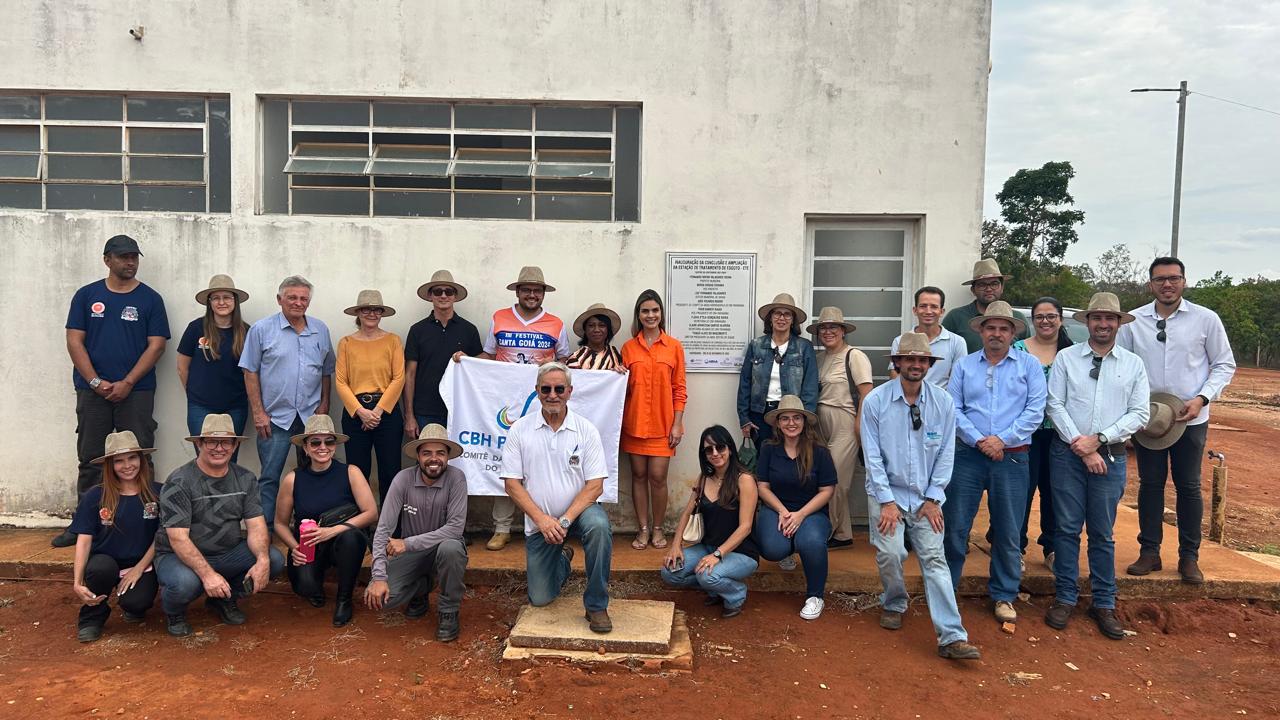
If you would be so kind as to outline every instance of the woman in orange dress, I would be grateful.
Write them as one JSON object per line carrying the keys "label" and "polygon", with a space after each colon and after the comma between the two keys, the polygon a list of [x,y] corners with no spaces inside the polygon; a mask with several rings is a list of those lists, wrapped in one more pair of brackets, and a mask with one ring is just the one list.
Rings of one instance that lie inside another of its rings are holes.
{"label": "woman in orange dress", "polygon": [[683,417],[687,398],[684,349],[680,342],[665,332],[665,309],[657,291],[649,289],[641,293],[635,304],[632,332],[636,334],[622,346],[623,364],[628,372],[628,386],[619,448],[630,455],[632,478],[632,497],[639,530],[633,544],[634,549],[644,550],[651,540],[655,548],[666,548],[668,543],[663,528],[668,501],[667,478],[669,464],[684,434]]}

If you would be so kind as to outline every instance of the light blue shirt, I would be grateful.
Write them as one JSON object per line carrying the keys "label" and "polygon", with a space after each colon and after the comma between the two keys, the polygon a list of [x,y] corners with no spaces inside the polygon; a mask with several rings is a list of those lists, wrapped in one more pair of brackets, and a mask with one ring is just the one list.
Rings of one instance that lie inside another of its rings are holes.
{"label": "light blue shirt", "polygon": [[262,403],[273,424],[287,430],[295,417],[304,419],[315,413],[320,403],[322,382],[327,384],[335,369],[336,358],[327,326],[318,319],[306,317],[306,328],[300,333],[294,330],[281,312],[253,323],[247,334],[238,367],[259,374]]}
{"label": "light blue shirt", "polygon": [[866,397],[862,408],[861,439],[866,467],[865,487],[868,495],[880,503],[894,502],[908,513],[916,513],[927,498],[944,503],[945,489],[951,478],[954,459],[956,416],[951,398],[946,391],[928,382],[922,382],[917,404],[921,412],[922,425],[920,431],[913,428],[910,410],[899,378],[876,387]]}
{"label": "light blue shirt", "polygon": [[[926,373],[925,380],[943,389],[947,389],[953,366],[968,354],[967,346],[964,338],[943,327],[939,335],[929,341],[930,353],[939,358],[935,361]],[[890,356],[898,351],[901,334],[892,341]],[[888,370],[894,369],[891,359]]]}
{"label": "light blue shirt", "polygon": [[1050,374],[1047,407],[1047,411],[1061,439],[1068,444],[1077,437],[1103,433],[1109,445],[1124,441],[1148,422],[1150,413],[1148,376],[1141,358],[1117,345],[1102,359],[1098,380],[1091,377],[1095,353],[1087,341],[1059,351]]}
{"label": "light blue shirt", "polygon": [[947,388],[955,404],[957,432],[961,441],[973,448],[981,438],[994,435],[1008,447],[1028,445],[1034,432],[1043,422],[1047,390],[1043,369],[1036,358],[1029,353],[1016,351],[1011,348],[1005,358],[993,366],[989,363],[983,349],[968,355],[955,365]]}

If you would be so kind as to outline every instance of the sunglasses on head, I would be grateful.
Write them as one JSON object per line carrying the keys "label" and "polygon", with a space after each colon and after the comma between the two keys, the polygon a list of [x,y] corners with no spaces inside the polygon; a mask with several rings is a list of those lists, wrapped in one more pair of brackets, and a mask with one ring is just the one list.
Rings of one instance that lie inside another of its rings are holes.
{"label": "sunglasses on head", "polygon": [[1167,341],[1166,324],[1167,324],[1165,319],[1161,319],[1156,322],[1157,333],[1156,338],[1159,342],[1163,343]]}
{"label": "sunglasses on head", "polygon": [[923,424],[921,410],[917,404],[910,404],[909,406],[910,414],[913,430],[920,430]]}
{"label": "sunglasses on head", "polygon": [[456,295],[456,289],[450,286],[437,286],[430,289],[430,295],[438,297],[447,296],[451,297]]}
{"label": "sunglasses on head", "polygon": [[324,446],[332,447],[337,445],[337,440],[333,436],[328,438],[312,438],[308,439],[308,446],[312,448],[318,448]]}
{"label": "sunglasses on head", "polygon": [[541,385],[538,389],[539,393],[544,396],[552,394],[553,390],[556,395],[564,395],[568,387],[565,385]]}

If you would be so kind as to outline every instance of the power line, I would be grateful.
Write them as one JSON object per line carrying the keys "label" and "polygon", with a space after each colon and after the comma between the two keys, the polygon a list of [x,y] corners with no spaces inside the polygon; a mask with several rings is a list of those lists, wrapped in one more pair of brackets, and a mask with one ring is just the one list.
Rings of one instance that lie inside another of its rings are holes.
{"label": "power line", "polygon": [[1230,104],[1274,115],[1280,116],[1280,112],[1235,101],[1202,93],[1203,92],[1188,91],[1188,94],[1193,94]]}

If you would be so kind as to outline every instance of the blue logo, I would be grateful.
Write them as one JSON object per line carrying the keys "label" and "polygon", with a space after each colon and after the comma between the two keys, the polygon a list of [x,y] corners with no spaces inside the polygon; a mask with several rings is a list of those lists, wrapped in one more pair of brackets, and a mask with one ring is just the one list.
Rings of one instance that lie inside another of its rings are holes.
{"label": "blue logo", "polygon": [[496,422],[504,431],[509,430],[516,420],[525,416],[528,412],[532,403],[537,396],[537,391],[532,391],[526,399],[520,412],[519,416],[514,419],[510,417],[510,406],[504,406],[499,410],[496,416]]}

